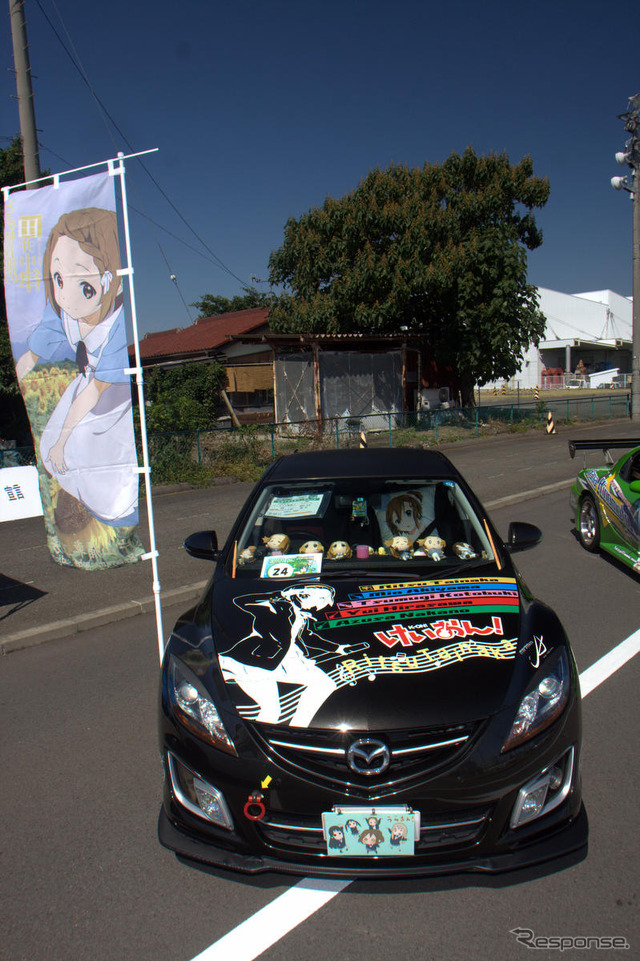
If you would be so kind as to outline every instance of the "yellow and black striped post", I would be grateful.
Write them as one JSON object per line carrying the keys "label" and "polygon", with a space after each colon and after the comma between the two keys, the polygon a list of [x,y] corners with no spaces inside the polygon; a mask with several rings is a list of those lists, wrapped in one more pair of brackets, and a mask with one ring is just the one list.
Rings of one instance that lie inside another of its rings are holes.
{"label": "yellow and black striped post", "polygon": [[546,430],[547,434],[555,434],[556,432],[555,426],[553,418],[551,411],[548,411],[547,417],[547,421]]}
{"label": "yellow and black striped post", "polygon": [[360,433],[360,437],[359,446],[362,450],[367,448],[367,443],[366,434],[364,430],[363,429]]}
{"label": "yellow and black striped post", "polygon": [[504,395],[506,394],[506,383],[503,383],[501,391],[501,394]]}
{"label": "yellow and black striped post", "polygon": [[536,385],[535,390],[535,401],[538,402],[539,400],[539,389],[538,385]]}

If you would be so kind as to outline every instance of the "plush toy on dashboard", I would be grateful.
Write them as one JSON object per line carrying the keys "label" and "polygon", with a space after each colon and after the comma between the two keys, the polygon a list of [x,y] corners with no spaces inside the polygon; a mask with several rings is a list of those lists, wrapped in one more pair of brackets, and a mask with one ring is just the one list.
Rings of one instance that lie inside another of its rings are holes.
{"label": "plush toy on dashboard", "polygon": [[333,541],[327,552],[327,559],[332,560],[344,560],[352,557],[352,550],[349,544],[345,541]]}
{"label": "plush toy on dashboard", "polygon": [[413,556],[414,550],[413,541],[406,535],[397,535],[390,539],[385,541],[385,545],[393,556],[402,560],[408,560]]}
{"label": "plush toy on dashboard", "polygon": [[445,554],[446,541],[437,535],[430,535],[418,541],[418,542],[428,557],[436,561],[440,561],[444,558]]}
{"label": "plush toy on dashboard", "polygon": [[243,566],[260,558],[262,552],[255,546],[249,546],[241,551],[238,557],[238,565]]}
{"label": "plush toy on dashboard", "polygon": [[312,540],[304,542],[299,549],[299,553],[308,554],[318,554],[316,553],[324,554],[324,547],[322,543],[316,540]]}
{"label": "plush toy on dashboard", "polygon": [[471,545],[465,542],[458,542],[453,544],[452,551],[459,557],[464,560],[476,558],[478,555]]}
{"label": "plush toy on dashboard", "polygon": [[285,533],[276,533],[267,538],[267,537],[262,538],[265,545],[269,555],[280,555],[285,554],[288,552],[290,545],[290,539]]}

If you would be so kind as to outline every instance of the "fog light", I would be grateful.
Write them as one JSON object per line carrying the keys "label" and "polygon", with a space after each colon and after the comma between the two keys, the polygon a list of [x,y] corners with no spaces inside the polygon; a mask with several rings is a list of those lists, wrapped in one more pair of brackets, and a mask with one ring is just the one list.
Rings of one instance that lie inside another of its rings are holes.
{"label": "fog light", "polygon": [[548,780],[544,779],[539,785],[521,789],[519,796],[520,804],[517,816],[517,821],[514,825],[512,817],[512,827],[518,826],[539,817],[543,809],[549,787]]}
{"label": "fog light", "polygon": [[519,790],[510,820],[511,829],[517,828],[547,814],[565,800],[571,788],[574,764],[574,748],[570,748],[556,763],[542,771],[540,775],[530,781]]}
{"label": "fog light", "polygon": [[224,814],[222,806],[223,802],[222,796],[219,791],[198,778],[193,778],[193,785],[199,806],[209,820],[218,823],[224,820]]}
{"label": "fog light", "polygon": [[199,776],[176,758],[173,754],[168,753],[167,758],[168,762],[167,766],[174,795],[179,802],[192,813],[230,831],[233,831],[233,820],[223,795],[219,790]]}

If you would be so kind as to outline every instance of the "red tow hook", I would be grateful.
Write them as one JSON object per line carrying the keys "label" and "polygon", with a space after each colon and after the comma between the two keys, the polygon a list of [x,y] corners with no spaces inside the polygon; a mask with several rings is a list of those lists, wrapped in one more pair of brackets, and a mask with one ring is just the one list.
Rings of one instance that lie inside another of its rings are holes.
{"label": "red tow hook", "polygon": [[265,816],[266,812],[263,795],[257,792],[253,792],[249,797],[244,807],[244,813],[247,819],[254,821],[259,821]]}

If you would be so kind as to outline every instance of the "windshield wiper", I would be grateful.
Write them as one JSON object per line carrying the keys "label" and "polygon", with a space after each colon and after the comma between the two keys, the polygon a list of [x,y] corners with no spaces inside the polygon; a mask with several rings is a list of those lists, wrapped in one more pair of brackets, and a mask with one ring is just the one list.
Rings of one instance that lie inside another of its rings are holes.
{"label": "windshield wiper", "polygon": [[326,579],[354,577],[373,577],[386,580],[392,579],[419,580],[423,578],[423,575],[415,572],[388,570],[390,569],[379,570],[368,568],[355,568],[335,570],[328,570],[324,568],[321,575]]}

